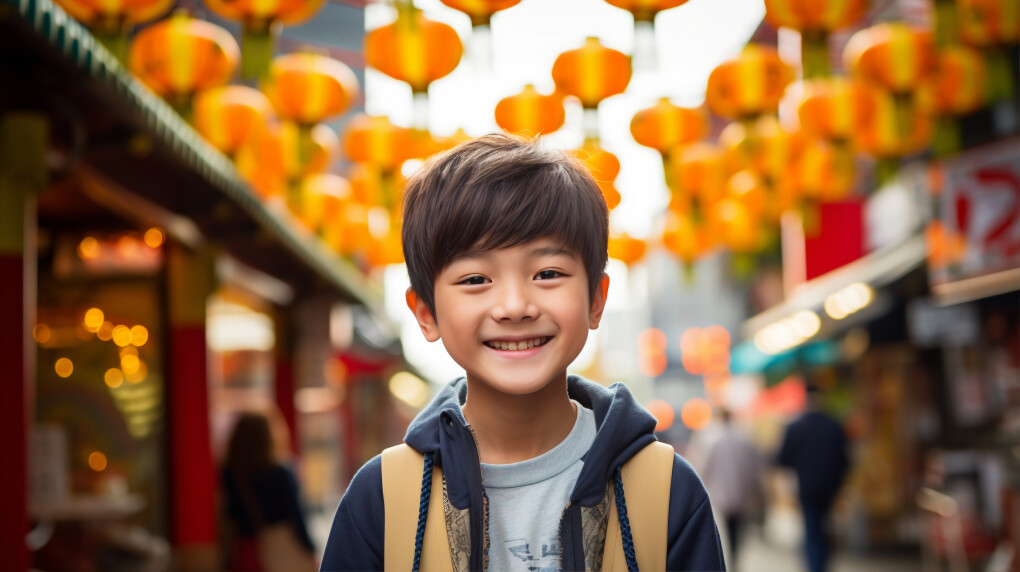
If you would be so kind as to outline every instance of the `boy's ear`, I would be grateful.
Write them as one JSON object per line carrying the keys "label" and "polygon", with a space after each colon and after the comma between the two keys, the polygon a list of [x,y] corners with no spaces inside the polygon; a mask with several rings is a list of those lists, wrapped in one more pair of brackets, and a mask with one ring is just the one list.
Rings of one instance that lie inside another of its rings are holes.
{"label": "boy's ear", "polygon": [[608,274],[603,273],[591,304],[589,312],[589,329],[594,330],[598,328],[604,311],[607,298],[609,283],[610,280]]}
{"label": "boy's ear", "polygon": [[430,342],[436,342],[440,337],[436,321],[432,313],[425,304],[411,288],[408,288],[405,293],[405,299],[408,306],[414,315],[426,340]]}

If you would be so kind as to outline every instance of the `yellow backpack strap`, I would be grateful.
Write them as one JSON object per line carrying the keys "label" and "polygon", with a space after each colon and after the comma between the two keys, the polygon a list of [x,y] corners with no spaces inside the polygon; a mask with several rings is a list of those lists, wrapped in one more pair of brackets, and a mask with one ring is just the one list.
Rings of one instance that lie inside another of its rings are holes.
{"label": "yellow backpack strap", "polygon": [[[417,527],[424,460],[423,455],[405,444],[383,450],[381,462],[385,518],[384,569],[389,572],[409,572],[412,568]],[[431,501],[427,517],[420,566],[421,571],[453,571],[442,500],[443,496],[442,471],[437,465],[433,470]]]}
{"label": "yellow backpack strap", "polygon": [[[666,570],[668,517],[674,450],[667,444],[656,441],[646,446],[627,462],[621,470],[627,511],[639,569],[645,571]],[[622,543],[622,537],[612,485],[610,485],[610,513],[603,556],[603,571],[621,572],[628,571]]]}

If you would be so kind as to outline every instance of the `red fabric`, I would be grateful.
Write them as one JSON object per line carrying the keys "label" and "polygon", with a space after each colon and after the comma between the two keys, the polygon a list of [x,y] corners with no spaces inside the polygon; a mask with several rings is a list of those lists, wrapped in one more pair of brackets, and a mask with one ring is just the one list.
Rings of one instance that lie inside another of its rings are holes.
{"label": "red fabric", "polygon": [[170,456],[169,464],[170,472],[171,540],[174,545],[193,544],[208,544],[217,542],[217,520],[215,504],[215,492],[219,486],[211,449],[207,379],[206,335],[204,325],[176,325],[171,328],[169,359],[170,378],[167,390],[168,395]]}
{"label": "red fabric", "polygon": [[846,202],[821,204],[819,208],[819,231],[815,237],[805,237],[805,280],[810,280],[850,263],[864,255],[865,247],[863,204],[859,200]]}
{"label": "red fabric", "polygon": [[0,317],[0,361],[3,365],[4,386],[0,400],[0,433],[3,437],[5,467],[0,473],[0,490],[9,491],[3,502],[4,508],[0,512],[0,552],[5,570],[25,570],[29,568],[30,556],[24,541],[29,528],[27,509],[27,436],[25,366],[25,344],[29,342],[24,335],[24,280],[23,257],[0,254]]}
{"label": "red fabric", "polygon": [[258,553],[258,545],[255,539],[242,537],[237,540],[231,562],[231,572],[260,572],[262,570]]}

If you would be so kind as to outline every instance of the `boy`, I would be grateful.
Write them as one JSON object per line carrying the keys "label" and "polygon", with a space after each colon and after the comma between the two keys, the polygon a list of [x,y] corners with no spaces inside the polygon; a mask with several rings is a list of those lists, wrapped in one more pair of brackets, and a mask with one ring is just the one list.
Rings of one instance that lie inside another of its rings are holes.
{"label": "boy", "polygon": [[[588,330],[597,328],[604,309],[609,281],[604,269],[607,261],[608,211],[598,186],[583,166],[562,154],[516,138],[494,134],[464,144],[430,161],[406,186],[404,205],[403,244],[411,285],[405,297],[427,341],[441,341],[467,375],[448,384],[410,424],[404,442],[425,457],[421,480],[410,480],[420,526],[398,545],[414,546],[414,569],[422,558],[423,532],[435,513],[444,521],[453,570],[602,570],[604,553],[626,552],[628,567],[636,566],[633,547],[641,548],[641,537],[630,531],[619,468],[654,440],[655,421],[620,383],[605,387],[565,372],[585,344]],[[322,571],[392,569],[395,559],[384,516],[393,508],[382,494],[387,472],[385,454],[370,461],[356,473],[337,510],[322,562]],[[655,498],[669,499],[665,551],[658,567],[673,570],[724,570],[722,552],[706,490],[685,460],[667,449],[666,468],[672,463],[672,475]],[[606,529],[621,530],[623,548],[612,543]],[[433,465],[442,475],[432,482]],[[630,520],[637,532],[644,524]]]}

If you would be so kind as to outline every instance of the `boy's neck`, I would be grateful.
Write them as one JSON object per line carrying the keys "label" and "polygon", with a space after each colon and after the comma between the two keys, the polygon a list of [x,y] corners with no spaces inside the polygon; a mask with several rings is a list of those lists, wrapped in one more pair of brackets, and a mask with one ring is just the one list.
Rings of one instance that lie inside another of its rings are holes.
{"label": "boy's neck", "polygon": [[481,383],[473,384],[469,381],[468,398],[463,408],[465,418],[471,426],[477,442],[480,462],[490,464],[509,464],[531,459],[549,451],[565,439],[574,426],[577,412],[575,406],[568,397],[564,378],[564,383],[552,382],[537,392],[525,395],[512,395],[495,391]]}

